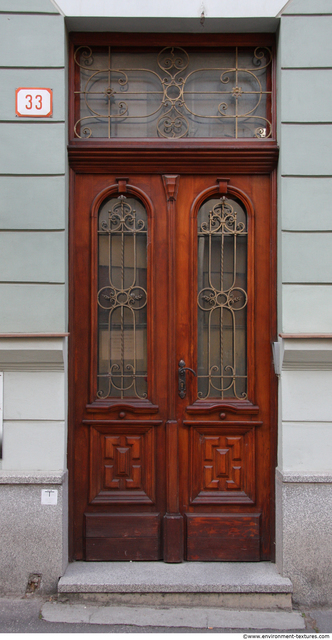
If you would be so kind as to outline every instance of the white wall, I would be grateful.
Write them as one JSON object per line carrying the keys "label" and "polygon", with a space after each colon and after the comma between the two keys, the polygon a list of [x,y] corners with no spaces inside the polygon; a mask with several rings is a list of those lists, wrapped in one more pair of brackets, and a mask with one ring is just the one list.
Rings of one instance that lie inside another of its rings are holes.
{"label": "white wall", "polygon": [[94,0],[93,4],[90,0],[56,0],[55,5],[62,11],[64,16],[99,17],[116,16],[127,17],[195,17],[204,11],[207,17],[235,18],[252,17],[275,17],[287,3],[283,0],[235,0],[184,0],[180,3],[176,0],[161,0],[157,3],[153,0],[124,0],[120,3],[113,0]]}

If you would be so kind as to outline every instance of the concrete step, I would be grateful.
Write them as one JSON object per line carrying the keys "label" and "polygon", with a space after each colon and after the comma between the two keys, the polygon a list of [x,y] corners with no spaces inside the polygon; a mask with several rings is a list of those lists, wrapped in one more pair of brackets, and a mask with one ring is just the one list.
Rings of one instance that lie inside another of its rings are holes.
{"label": "concrete step", "polygon": [[48,602],[43,605],[41,612],[43,620],[53,623],[82,623],[100,625],[122,625],[120,628],[123,633],[123,625],[133,627],[143,627],[145,631],[149,627],[166,629],[170,628],[199,630],[206,629],[224,631],[230,630],[235,631],[254,630],[258,632],[266,631],[289,632],[303,632],[305,628],[305,620],[300,612],[255,610],[230,610],[214,608],[195,607],[145,607],[96,605]]}
{"label": "concrete step", "polygon": [[249,610],[292,611],[292,584],[290,580],[280,576],[274,564],[269,562],[253,563],[210,563],[206,562],[171,564],[160,562],[76,562],[69,565],[58,585],[58,602],[66,603],[99,604],[116,606],[171,607],[200,607]]}

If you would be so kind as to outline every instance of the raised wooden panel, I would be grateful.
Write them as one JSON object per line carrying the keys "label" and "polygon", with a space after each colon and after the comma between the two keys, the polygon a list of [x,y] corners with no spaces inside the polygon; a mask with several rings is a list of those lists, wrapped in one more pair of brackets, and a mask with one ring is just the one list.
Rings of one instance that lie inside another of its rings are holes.
{"label": "raised wooden panel", "polygon": [[111,538],[104,538],[100,539],[94,538],[86,538],[86,561],[153,561],[161,559],[160,550],[160,544],[158,538],[143,538],[139,540],[130,538],[126,539],[121,538],[117,539]]}
{"label": "raised wooden panel", "polygon": [[90,427],[91,461],[90,488],[90,503],[132,503],[153,504],[155,492],[154,445],[154,427],[146,424],[138,425],[121,424],[123,425],[98,425]]}
{"label": "raised wooden panel", "polygon": [[255,427],[228,426],[224,427],[221,422],[219,428],[215,426],[192,425],[191,432],[191,504],[255,503]]}
{"label": "raised wooden panel", "polygon": [[159,514],[151,513],[120,513],[115,514],[101,513],[85,513],[85,529],[87,537],[92,538],[117,538],[122,537],[126,538],[143,537],[154,537],[158,535],[160,524],[160,518]]}
{"label": "raised wooden panel", "polygon": [[110,460],[111,464],[105,464],[104,485],[106,489],[118,489],[124,491],[128,489],[142,489],[142,436],[134,436],[130,437],[123,435],[121,436],[104,436],[105,458]]}
{"label": "raised wooden panel", "polygon": [[186,514],[187,524],[187,560],[196,561],[260,561],[260,514],[226,514],[218,515],[196,514]]}
{"label": "raised wooden panel", "polygon": [[138,513],[134,514],[126,513],[109,514],[105,513],[85,513],[86,548],[86,560],[93,561],[140,560],[157,560],[161,558],[160,551],[160,515],[152,513]]}

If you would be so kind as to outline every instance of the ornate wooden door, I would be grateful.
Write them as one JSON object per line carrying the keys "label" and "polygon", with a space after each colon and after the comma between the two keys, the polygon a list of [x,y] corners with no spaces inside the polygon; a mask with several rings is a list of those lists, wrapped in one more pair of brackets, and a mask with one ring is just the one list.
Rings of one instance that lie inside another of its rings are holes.
{"label": "ornate wooden door", "polygon": [[92,560],[237,561],[254,561],[271,559],[271,504],[273,455],[274,387],[270,344],[274,327],[271,246],[273,231],[271,212],[271,183],[269,175],[206,174],[183,174],[179,173],[114,173],[76,174],[73,185],[75,206],[72,228],[72,315],[71,332],[72,376],[73,466],[74,558]]}

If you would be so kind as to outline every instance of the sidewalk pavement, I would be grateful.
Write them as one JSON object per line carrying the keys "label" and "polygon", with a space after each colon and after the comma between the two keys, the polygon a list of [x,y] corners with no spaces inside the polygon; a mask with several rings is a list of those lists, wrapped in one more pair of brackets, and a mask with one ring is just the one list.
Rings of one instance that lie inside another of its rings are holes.
{"label": "sidewalk pavement", "polygon": [[56,596],[46,597],[35,595],[20,597],[8,596],[0,598],[0,633],[164,633],[226,633],[235,632],[244,633],[248,631],[260,633],[268,632],[281,633],[293,632],[298,633],[332,633],[332,609],[314,609],[289,612],[281,611],[245,611],[199,608],[190,608],[114,607],[102,605],[63,604],[57,602]]}

